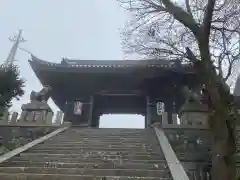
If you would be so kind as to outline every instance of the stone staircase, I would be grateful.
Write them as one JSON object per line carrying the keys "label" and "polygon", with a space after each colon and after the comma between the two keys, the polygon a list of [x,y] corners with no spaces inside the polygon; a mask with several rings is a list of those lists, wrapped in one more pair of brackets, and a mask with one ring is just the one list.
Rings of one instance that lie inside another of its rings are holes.
{"label": "stone staircase", "polygon": [[47,140],[43,143],[37,145],[1,164],[0,165],[0,179],[3,180],[81,180],[107,180],[114,179],[123,180],[127,179],[156,180],[169,180],[173,179],[169,170],[155,133],[153,129],[94,129],[73,127]]}

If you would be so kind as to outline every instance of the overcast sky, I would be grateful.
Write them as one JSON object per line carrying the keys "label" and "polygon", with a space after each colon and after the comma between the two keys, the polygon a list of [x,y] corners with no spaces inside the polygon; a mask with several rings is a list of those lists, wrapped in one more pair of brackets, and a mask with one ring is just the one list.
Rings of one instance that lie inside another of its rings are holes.
{"label": "overcast sky", "polygon": [[[119,60],[123,59],[123,55],[121,48],[120,29],[123,28],[124,23],[127,19],[127,15],[115,0],[27,0],[2,0],[0,3],[0,23],[1,27],[0,40],[0,55],[2,63],[6,59],[12,45],[8,38],[10,36],[16,35],[18,28],[24,29],[23,36],[28,41],[19,46],[26,49],[36,56],[44,60],[55,62],[60,62],[63,57],[86,60],[94,59],[95,60]],[[25,52],[18,50],[16,58],[16,63],[20,66],[21,76],[26,79],[25,95],[18,102],[14,101],[12,110],[20,112],[21,104],[28,102],[31,90],[40,91],[41,85],[27,62],[29,55]],[[143,117],[126,115],[122,116],[118,115],[101,117],[101,127],[126,127],[143,128],[144,124]],[[56,111],[58,109],[50,100],[51,107]]]}

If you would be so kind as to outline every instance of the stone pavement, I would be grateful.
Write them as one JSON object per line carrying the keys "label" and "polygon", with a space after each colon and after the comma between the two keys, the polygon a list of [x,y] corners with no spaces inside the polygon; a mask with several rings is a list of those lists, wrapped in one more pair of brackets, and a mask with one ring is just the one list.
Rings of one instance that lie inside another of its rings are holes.
{"label": "stone pavement", "polygon": [[153,129],[95,129],[73,127],[37,145],[1,164],[0,165],[0,179],[3,180],[75,180],[119,179],[119,180],[130,179],[153,180],[169,180],[173,179],[169,170],[155,133]]}

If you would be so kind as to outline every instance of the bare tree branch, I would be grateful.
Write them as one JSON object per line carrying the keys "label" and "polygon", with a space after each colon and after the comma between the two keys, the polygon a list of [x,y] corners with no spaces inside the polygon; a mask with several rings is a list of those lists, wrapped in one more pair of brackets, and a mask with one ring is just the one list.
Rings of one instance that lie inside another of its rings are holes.
{"label": "bare tree branch", "polygon": [[195,34],[199,33],[198,32],[198,28],[197,24],[191,15],[186,12],[181,8],[175,5],[169,0],[162,0],[163,4],[165,5],[168,10],[168,12],[172,14],[176,20],[177,20],[183,24],[190,29],[191,29],[191,31]]}
{"label": "bare tree branch", "polygon": [[204,36],[207,40],[210,38],[208,38],[210,34],[212,20],[215,4],[216,0],[208,0],[207,7],[206,5],[206,10],[204,14],[203,25],[204,31],[204,35],[206,36]]}
{"label": "bare tree branch", "polygon": [[190,2],[189,1],[191,0],[185,0],[186,8],[188,13],[189,13],[192,18],[193,18],[193,16],[192,11],[190,6]]}

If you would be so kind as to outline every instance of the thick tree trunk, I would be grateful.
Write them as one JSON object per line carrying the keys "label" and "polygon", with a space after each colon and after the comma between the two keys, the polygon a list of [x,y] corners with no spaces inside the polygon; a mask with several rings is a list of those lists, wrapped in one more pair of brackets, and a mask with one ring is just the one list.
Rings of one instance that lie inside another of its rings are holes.
{"label": "thick tree trunk", "polygon": [[199,47],[201,55],[201,60],[202,66],[201,70],[202,75],[201,78],[202,82],[205,86],[210,98],[209,107],[209,123],[212,134],[212,180],[235,180],[235,163],[234,156],[236,151],[235,140],[235,123],[236,119],[231,114],[229,110],[235,109],[232,105],[233,101],[231,98],[230,92],[228,92],[224,89],[223,85],[220,84],[216,71],[213,67],[209,50],[208,43],[201,39],[199,41]]}
{"label": "thick tree trunk", "polygon": [[[234,158],[235,150],[235,140],[234,133],[235,129],[234,124],[234,120],[230,114],[228,105],[220,101],[216,102],[218,104],[212,104],[211,108],[210,106],[210,111],[209,124],[212,131],[212,135],[213,141],[212,146],[212,179],[215,180],[223,179],[224,180],[234,180],[235,178],[235,162]],[[217,89],[212,91],[214,92],[215,91],[216,93]]]}

